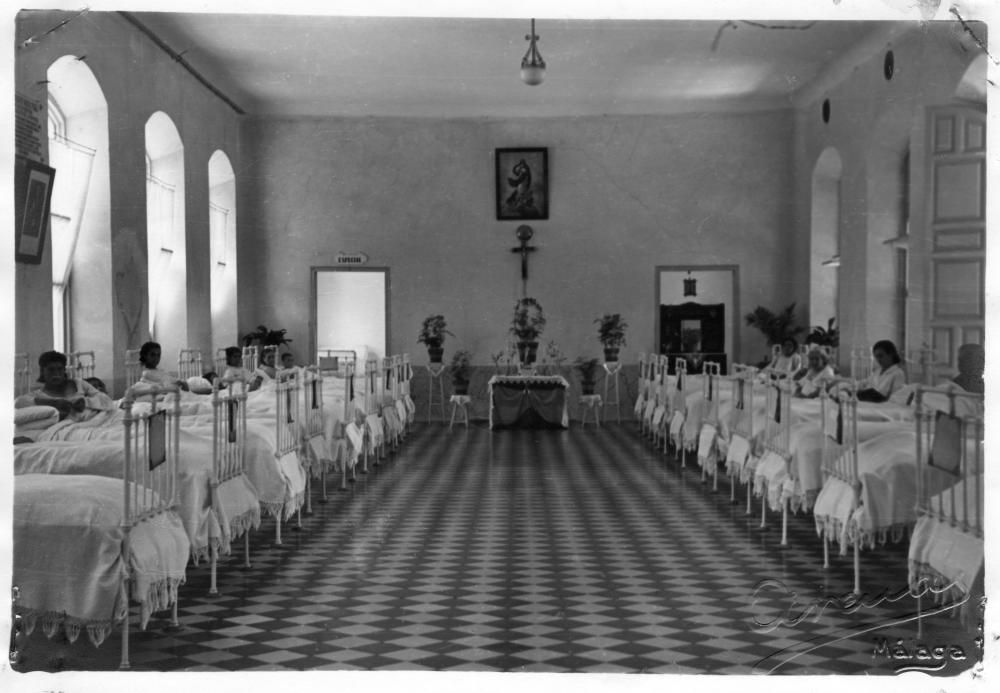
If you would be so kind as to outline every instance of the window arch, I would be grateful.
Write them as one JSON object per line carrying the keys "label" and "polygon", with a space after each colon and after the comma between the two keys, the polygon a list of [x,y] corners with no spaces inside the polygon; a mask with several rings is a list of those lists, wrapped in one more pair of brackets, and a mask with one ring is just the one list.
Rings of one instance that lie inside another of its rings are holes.
{"label": "window arch", "polygon": [[237,257],[236,250],[237,228],[235,175],[229,158],[222,150],[216,150],[208,161],[210,247],[211,265],[211,318],[213,342],[216,349],[232,345],[238,342],[237,307]]}
{"label": "window arch", "polygon": [[147,201],[147,245],[149,316],[149,333],[151,338],[161,343],[166,364],[169,356],[187,347],[187,288],[186,263],[184,165],[184,147],[178,131],[172,120],[163,111],[157,111],[147,121],[145,127],[145,150],[147,166],[146,185]]}
{"label": "window arch", "polygon": [[[110,174],[107,101],[96,78],[88,66],[72,54],[55,60],[47,70],[48,89],[47,110],[49,164],[57,171],[53,188],[51,215],[53,347],[62,351],[93,350],[99,353],[113,353],[113,309],[108,298],[111,294]],[[98,377],[111,378],[113,365],[112,359],[100,359]]]}

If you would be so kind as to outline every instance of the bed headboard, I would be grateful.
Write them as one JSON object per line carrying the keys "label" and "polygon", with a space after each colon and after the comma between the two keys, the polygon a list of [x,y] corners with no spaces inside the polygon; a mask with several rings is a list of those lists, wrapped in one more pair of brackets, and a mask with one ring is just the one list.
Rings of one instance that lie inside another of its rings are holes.
{"label": "bed headboard", "polygon": [[67,372],[70,378],[82,378],[84,379],[94,377],[96,365],[95,351],[76,351],[67,355],[68,362],[67,367]]}
{"label": "bed headboard", "polygon": [[178,358],[178,377],[182,380],[186,380],[191,377],[199,377],[203,375],[202,356],[201,350],[197,349],[181,349]]}
{"label": "bed headboard", "polygon": [[30,356],[28,353],[17,353],[15,356],[15,396],[19,396],[27,393],[31,389],[32,375]]}
{"label": "bed headboard", "polygon": [[131,388],[140,379],[142,371],[142,366],[139,359],[140,349],[127,349],[125,353],[125,385],[126,389]]}

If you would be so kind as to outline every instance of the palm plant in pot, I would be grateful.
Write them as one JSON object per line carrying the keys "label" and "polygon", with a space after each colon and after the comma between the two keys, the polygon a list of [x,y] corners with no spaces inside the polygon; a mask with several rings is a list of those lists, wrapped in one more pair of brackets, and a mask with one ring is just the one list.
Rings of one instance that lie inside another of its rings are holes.
{"label": "palm plant in pot", "polygon": [[517,346],[520,362],[525,365],[533,363],[537,360],[538,339],[544,329],[546,322],[542,307],[535,298],[525,297],[518,301],[515,307],[510,331],[517,339]]}
{"label": "palm plant in pot", "polygon": [[805,344],[813,344],[819,346],[825,346],[835,348],[839,347],[839,330],[836,326],[836,318],[830,318],[827,323],[827,327],[819,326],[814,326],[806,337]]}
{"label": "palm plant in pot", "polygon": [[620,314],[607,314],[595,320],[598,325],[598,337],[604,348],[605,361],[609,363],[618,362],[620,348],[626,345],[625,330],[629,327]]}
{"label": "palm plant in pot", "polygon": [[472,355],[470,351],[466,350],[457,350],[453,356],[450,366],[452,380],[453,392],[456,395],[468,395],[471,372],[471,361]]}
{"label": "palm plant in pot", "polygon": [[251,346],[257,344],[261,349],[268,346],[274,346],[279,347],[293,341],[285,336],[287,332],[287,329],[272,330],[263,325],[259,325],[254,331],[243,336],[242,340],[244,346]]}
{"label": "palm plant in pot", "polygon": [[578,357],[574,363],[574,367],[580,375],[581,379],[582,395],[593,395],[596,387],[596,376],[600,363],[598,359],[594,358]]}
{"label": "palm plant in pot", "polygon": [[454,336],[454,334],[447,330],[447,324],[443,315],[431,315],[424,319],[417,341],[427,346],[429,359],[431,363],[441,363],[444,351],[443,346],[445,335],[449,335]]}
{"label": "palm plant in pot", "polygon": [[[777,313],[758,305],[752,312],[745,315],[745,321],[748,326],[756,328],[762,333],[766,340],[769,348],[781,344],[785,339],[797,337],[805,329],[801,326],[796,324],[794,313],[796,304],[792,303]],[[771,358],[769,353],[761,364],[769,363]]]}

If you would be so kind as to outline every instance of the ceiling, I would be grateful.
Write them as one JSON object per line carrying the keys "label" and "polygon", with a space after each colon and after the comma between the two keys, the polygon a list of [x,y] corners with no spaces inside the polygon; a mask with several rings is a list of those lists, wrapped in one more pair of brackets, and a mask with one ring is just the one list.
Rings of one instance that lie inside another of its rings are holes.
{"label": "ceiling", "polygon": [[528,19],[342,17],[233,14],[139,13],[132,15],[249,114],[276,116],[532,117],[603,114],[648,114],[722,110],[756,110],[788,106],[794,92],[810,82],[832,61],[862,43],[875,41],[890,25],[884,22],[760,22],[774,29],[746,22],[655,20],[538,20],[539,49],[548,66],[544,83],[532,88],[519,81],[519,63],[527,48]]}

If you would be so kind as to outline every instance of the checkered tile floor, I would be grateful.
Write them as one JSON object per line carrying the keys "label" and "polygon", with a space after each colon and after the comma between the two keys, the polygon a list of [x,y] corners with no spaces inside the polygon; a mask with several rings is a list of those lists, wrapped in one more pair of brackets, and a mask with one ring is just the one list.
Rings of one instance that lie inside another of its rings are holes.
{"label": "checkered tile floor", "polygon": [[[791,517],[789,547],[780,548],[780,516],[770,516],[771,529],[759,531],[759,515],[745,517],[743,504],[730,505],[727,481],[716,494],[700,482],[698,470],[659,456],[625,424],[566,431],[490,431],[481,425],[453,431],[435,423],[418,427],[401,450],[325,504],[316,503],[301,532],[286,529],[284,546],[273,546],[273,519],[253,535],[252,569],[240,569],[237,555],[223,559],[219,572],[220,597],[208,597],[208,568],[192,568],[182,592],[181,629],[171,633],[162,620],[132,637],[132,665],[138,670],[364,669],[566,672],[759,673],[892,673],[896,662],[872,655],[876,638],[901,639],[911,650],[916,636],[915,601],[909,597],[846,614],[833,607],[812,610],[798,623],[764,631],[753,624],[798,614],[816,599],[848,593],[853,585],[850,557],[834,556],[830,570],[821,569],[821,547],[808,516]],[[22,640],[20,670],[116,669],[120,643],[117,635],[97,649],[82,640],[71,646],[36,633]],[[905,545],[862,554],[863,588],[871,595],[902,590],[906,585]],[[970,661],[949,664],[943,673],[954,674],[977,658],[972,633],[958,619],[936,616],[925,620],[923,643],[963,645]]]}

